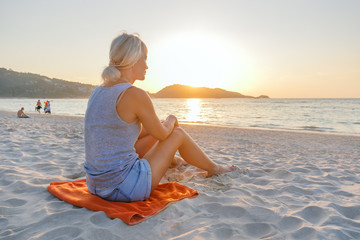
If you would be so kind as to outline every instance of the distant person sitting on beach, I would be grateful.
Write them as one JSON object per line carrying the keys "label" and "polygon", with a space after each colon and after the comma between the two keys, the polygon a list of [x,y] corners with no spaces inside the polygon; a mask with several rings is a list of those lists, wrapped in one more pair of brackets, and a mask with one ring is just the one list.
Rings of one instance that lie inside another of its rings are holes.
{"label": "distant person sitting on beach", "polygon": [[50,103],[48,99],[45,103],[44,101],[44,113],[47,114],[51,114]]}
{"label": "distant person sitting on beach", "polygon": [[22,107],[17,113],[17,117],[20,118],[29,118],[29,116],[24,113],[24,107]]}
{"label": "distant person sitting on beach", "polygon": [[110,201],[120,201],[127,202],[145,200],[157,186],[169,167],[178,160],[174,155],[178,151],[184,160],[188,163],[206,171],[208,177],[235,170],[235,166],[216,164],[204,153],[185,130],[179,127],[177,118],[173,115],[169,115],[164,122],[161,122],[155,112],[151,99],[145,91],[132,85],[137,80],[144,80],[147,68],[147,47],[137,35],[123,33],[114,39],[111,45],[109,66],[105,68],[102,75],[103,84],[95,89],[89,99],[85,117],[85,160],[84,167],[86,171],[87,184],[90,192]]}
{"label": "distant person sitting on beach", "polygon": [[40,100],[38,100],[36,104],[35,110],[37,110],[40,115],[40,109],[42,108],[42,104]]}

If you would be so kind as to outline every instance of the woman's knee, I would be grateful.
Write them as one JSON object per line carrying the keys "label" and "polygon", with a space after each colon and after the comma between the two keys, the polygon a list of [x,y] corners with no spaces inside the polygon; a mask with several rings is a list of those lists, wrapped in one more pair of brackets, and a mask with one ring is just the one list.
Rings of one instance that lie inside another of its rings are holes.
{"label": "woman's knee", "polygon": [[171,135],[171,136],[176,138],[183,139],[187,136],[187,134],[183,128],[179,127],[175,127]]}

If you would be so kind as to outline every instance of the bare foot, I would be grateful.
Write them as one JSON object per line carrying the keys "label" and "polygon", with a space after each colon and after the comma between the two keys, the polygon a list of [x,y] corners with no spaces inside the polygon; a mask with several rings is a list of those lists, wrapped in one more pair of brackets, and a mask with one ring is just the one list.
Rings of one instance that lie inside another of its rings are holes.
{"label": "bare foot", "polygon": [[228,172],[234,171],[236,170],[236,166],[234,165],[217,165],[213,171],[211,172],[209,171],[207,175],[207,177],[211,177],[211,176],[220,174]]}

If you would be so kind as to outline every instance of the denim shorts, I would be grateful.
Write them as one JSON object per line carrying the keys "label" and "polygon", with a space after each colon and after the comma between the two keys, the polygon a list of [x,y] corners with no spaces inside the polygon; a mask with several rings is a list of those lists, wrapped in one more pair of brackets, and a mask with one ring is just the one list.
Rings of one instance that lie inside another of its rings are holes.
{"label": "denim shorts", "polygon": [[103,197],[104,199],[112,201],[125,202],[142,201],[149,197],[151,190],[151,169],[149,164],[146,159],[138,159],[134,164],[125,179],[119,184],[115,188],[111,193]]}

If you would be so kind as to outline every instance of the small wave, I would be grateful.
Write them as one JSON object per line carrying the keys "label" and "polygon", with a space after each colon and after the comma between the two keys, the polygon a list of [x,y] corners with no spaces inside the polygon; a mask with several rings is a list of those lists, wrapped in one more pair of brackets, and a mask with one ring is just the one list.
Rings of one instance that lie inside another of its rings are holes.
{"label": "small wave", "polygon": [[301,126],[300,129],[308,131],[324,132],[330,132],[334,129],[332,128],[328,128],[313,126]]}
{"label": "small wave", "polygon": [[281,129],[282,127],[280,125],[271,123],[266,123],[262,124],[257,124],[259,127],[272,129],[276,129],[280,128]]}
{"label": "small wave", "polygon": [[360,122],[353,122],[352,124],[356,125],[360,125]]}

